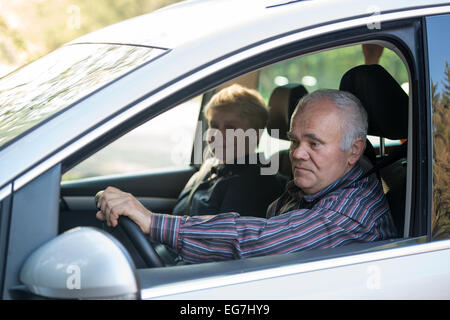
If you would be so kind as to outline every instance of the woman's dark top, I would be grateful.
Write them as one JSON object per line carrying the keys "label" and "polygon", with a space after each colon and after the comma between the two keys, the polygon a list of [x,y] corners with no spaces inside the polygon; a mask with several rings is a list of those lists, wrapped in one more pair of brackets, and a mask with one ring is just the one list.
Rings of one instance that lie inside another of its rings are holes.
{"label": "woman's dark top", "polygon": [[[236,212],[243,216],[266,217],[266,211],[268,206],[283,193],[287,179],[278,175],[261,175],[262,163],[250,164],[246,160],[244,164],[229,164],[213,165],[196,173],[190,181],[195,180],[198,182],[192,183],[188,183],[186,188],[181,192],[176,205],[173,211],[173,215],[212,215],[227,212]],[[199,177],[203,174],[203,178]]]}

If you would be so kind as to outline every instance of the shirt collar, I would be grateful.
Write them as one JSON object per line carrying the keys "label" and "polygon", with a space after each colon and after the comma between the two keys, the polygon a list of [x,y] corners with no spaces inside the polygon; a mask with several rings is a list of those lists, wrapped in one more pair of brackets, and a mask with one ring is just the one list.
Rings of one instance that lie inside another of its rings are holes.
{"label": "shirt collar", "polygon": [[348,185],[352,183],[359,177],[363,174],[363,172],[360,166],[359,161],[352,169],[343,176],[325,188],[318,192],[313,194],[305,194],[300,188],[295,185],[294,180],[289,181],[286,188],[288,193],[295,199],[299,199],[303,198],[306,202],[312,202],[324,196],[339,187],[343,187]]}

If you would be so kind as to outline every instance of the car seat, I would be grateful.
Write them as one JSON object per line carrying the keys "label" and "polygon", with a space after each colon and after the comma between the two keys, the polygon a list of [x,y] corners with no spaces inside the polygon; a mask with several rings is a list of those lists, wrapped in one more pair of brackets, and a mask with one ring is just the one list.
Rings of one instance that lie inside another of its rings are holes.
{"label": "car seat", "polygon": [[[271,94],[268,105],[269,105],[269,114],[267,128],[269,135],[273,134],[272,130],[278,130],[278,138],[282,140],[288,140],[287,133],[290,128],[290,119],[300,99],[308,93],[304,86],[296,83],[292,83],[287,85],[276,87]],[[271,156],[271,160],[278,156],[279,162],[279,173],[289,179],[292,179],[292,171],[289,156],[289,149],[281,150]]]}
{"label": "car seat", "polygon": [[[406,139],[408,135],[408,96],[397,82],[384,68],[379,65],[362,65],[351,69],[344,74],[340,83],[340,90],[348,91],[360,99],[368,114],[368,134],[395,140],[402,139]],[[378,159],[374,169],[379,172],[390,207],[393,219],[399,233],[403,233],[404,227],[405,203],[406,177],[406,162],[407,152],[406,143],[397,149],[398,150],[387,156],[387,159]]]}

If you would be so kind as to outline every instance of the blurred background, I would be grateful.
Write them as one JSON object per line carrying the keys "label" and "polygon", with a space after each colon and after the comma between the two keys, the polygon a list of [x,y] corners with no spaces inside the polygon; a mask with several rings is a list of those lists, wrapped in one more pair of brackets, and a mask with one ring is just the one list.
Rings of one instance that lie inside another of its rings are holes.
{"label": "blurred background", "polygon": [[157,9],[181,1],[179,0],[55,0],[0,0],[0,77],[12,71],[18,67],[34,60],[54,50],[65,43],[83,35],[114,23],[153,11]]}

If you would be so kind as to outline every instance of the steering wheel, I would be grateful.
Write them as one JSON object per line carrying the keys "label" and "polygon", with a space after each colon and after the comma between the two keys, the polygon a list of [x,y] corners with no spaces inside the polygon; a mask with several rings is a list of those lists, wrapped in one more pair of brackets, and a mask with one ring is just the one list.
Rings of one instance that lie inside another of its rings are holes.
{"label": "steering wheel", "polygon": [[160,257],[150,242],[146,237],[137,224],[136,224],[129,218],[125,216],[120,216],[118,220],[119,225],[129,238],[135,246],[145,263],[149,267],[164,267],[165,264]]}
{"label": "steering wheel", "polygon": [[[164,267],[165,264],[160,257],[150,242],[141,230],[138,225],[134,223],[131,219],[125,216],[120,216],[118,220],[118,224],[134,245],[138,252],[141,256],[147,267]],[[101,195],[102,190],[95,195],[96,208],[98,200]]]}

